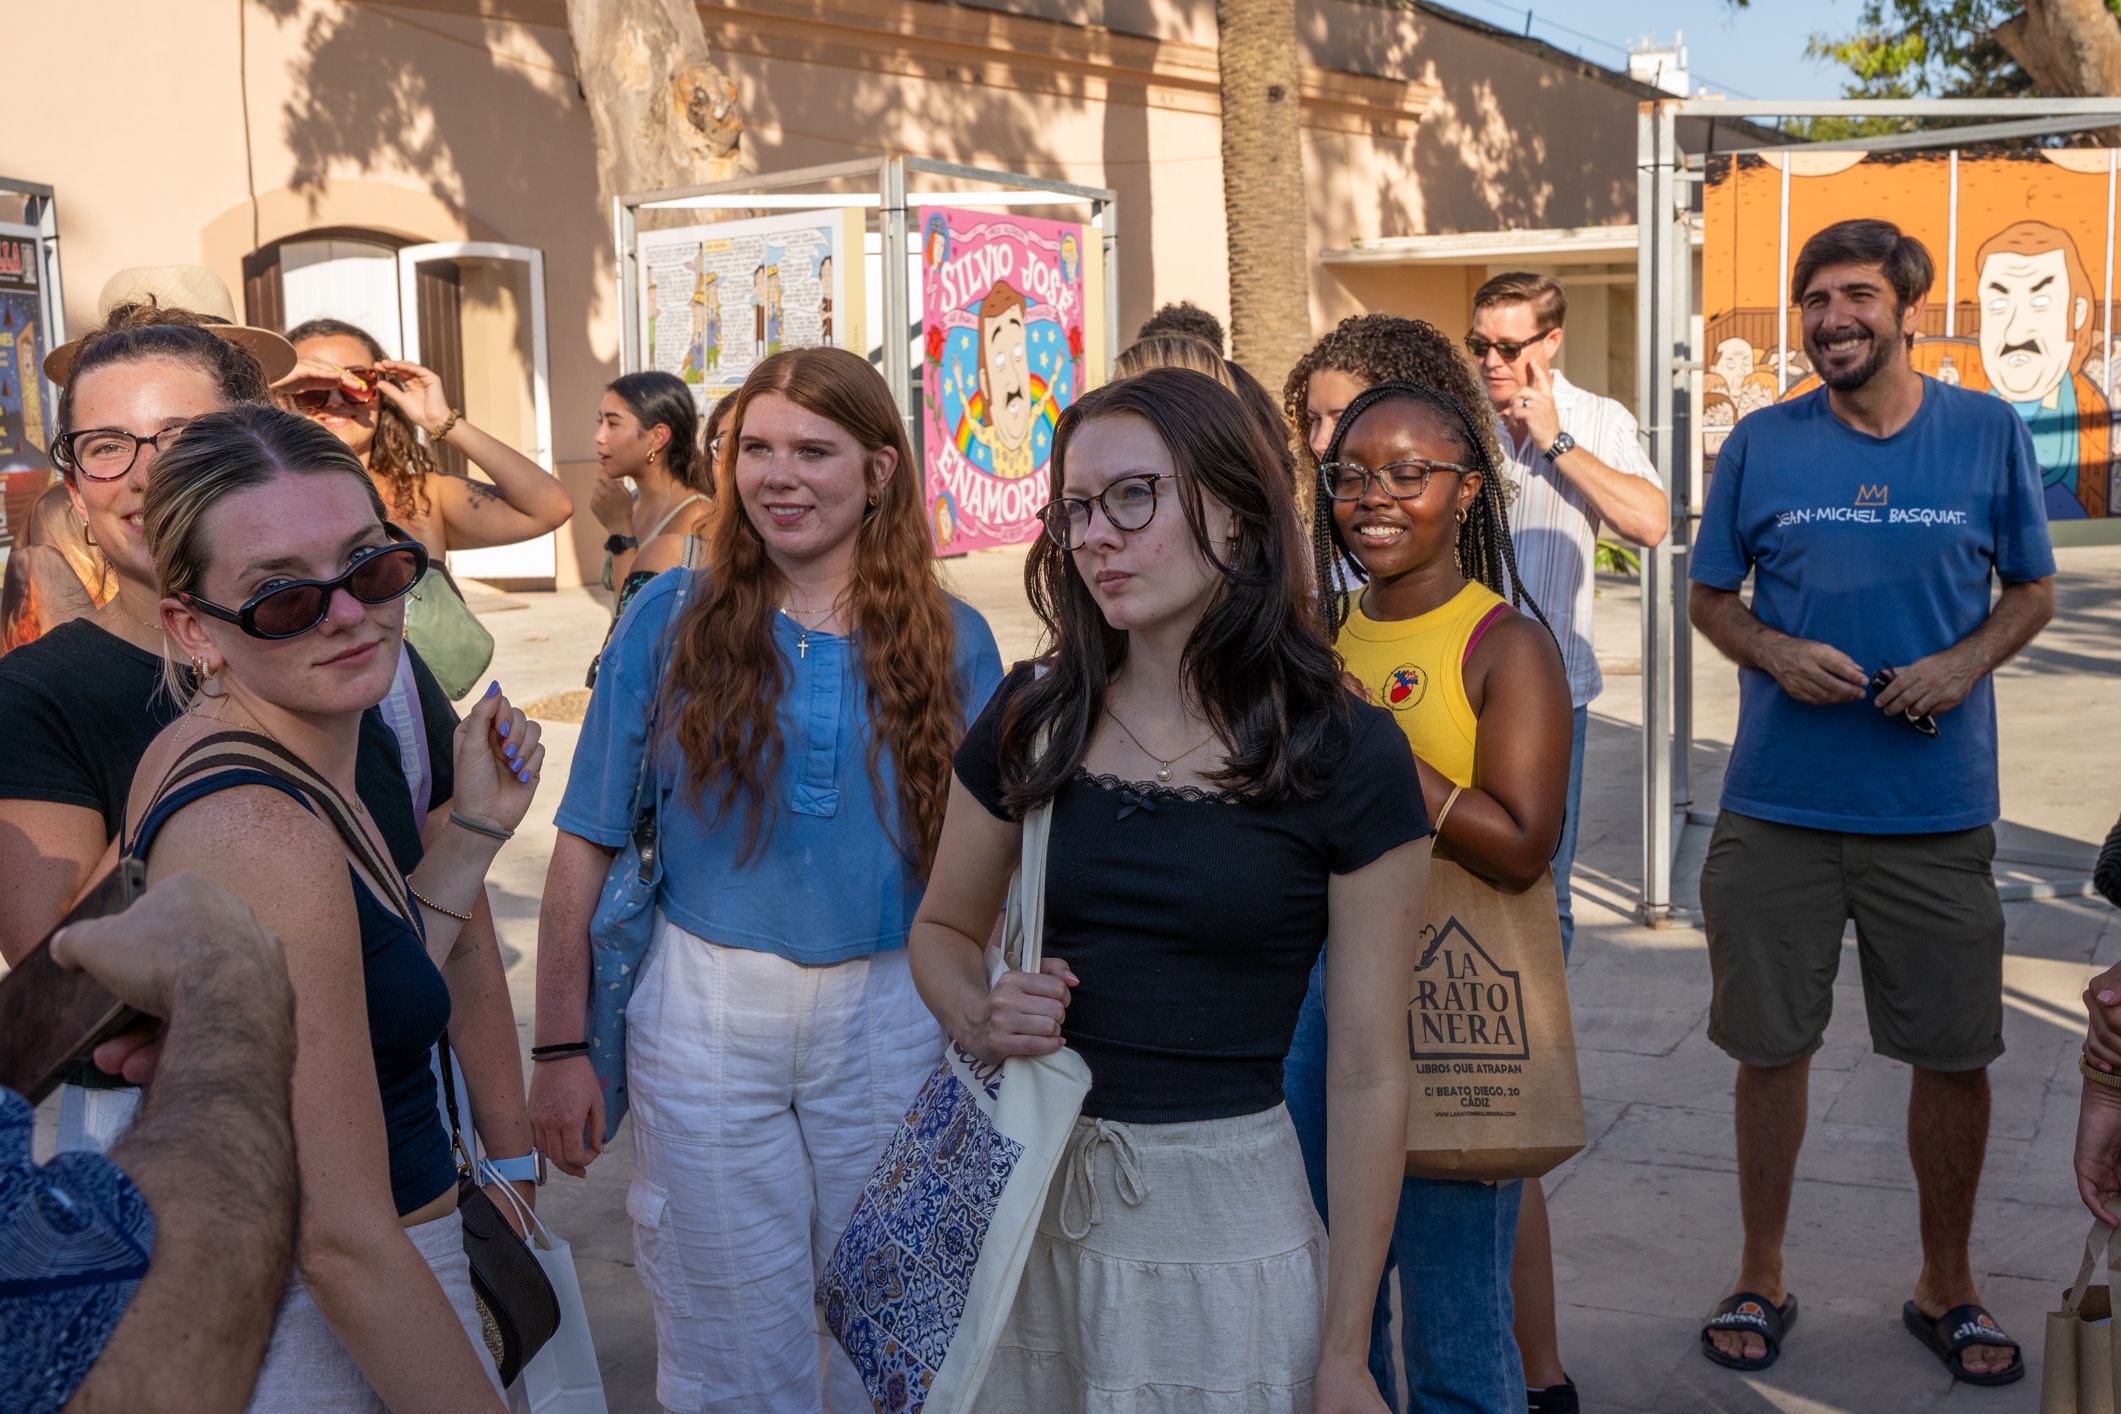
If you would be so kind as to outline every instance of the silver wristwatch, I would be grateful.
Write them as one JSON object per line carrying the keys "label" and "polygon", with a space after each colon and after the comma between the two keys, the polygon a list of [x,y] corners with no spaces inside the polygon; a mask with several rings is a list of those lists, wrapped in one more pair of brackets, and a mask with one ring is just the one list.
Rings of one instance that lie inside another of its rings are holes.
{"label": "silver wristwatch", "polygon": [[1544,459],[1550,463],[1557,461],[1559,457],[1576,448],[1578,444],[1571,434],[1563,430],[1543,454]]}

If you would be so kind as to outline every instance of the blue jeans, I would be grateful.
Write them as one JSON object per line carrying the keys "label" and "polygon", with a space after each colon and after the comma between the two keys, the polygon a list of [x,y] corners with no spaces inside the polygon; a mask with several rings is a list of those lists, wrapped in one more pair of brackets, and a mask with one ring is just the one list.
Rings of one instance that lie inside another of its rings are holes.
{"label": "blue jeans", "polygon": [[1564,824],[1552,860],[1562,947],[1566,960],[1573,940],[1573,918],[1570,876],[1577,847],[1584,758],[1587,728],[1587,707],[1578,706],[1572,712],[1572,739]]}
{"label": "blue jeans", "polygon": [[[1373,1313],[1369,1368],[1388,1406],[1397,1411],[1389,1326],[1388,1286],[1397,1267],[1404,1321],[1402,1352],[1412,1408],[1424,1414],[1522,1414],[1527,1402],[1520,1355],[1512,1330],[1513,1306],[1510,1279],[1522,1185],[1406,1179],[1403,1185],[1384,1276]],[[1328,1221],[1326,1183],[1326,1023],[1322,958],[1314,971],[1283,1073],[1287,1104],[1297,1132],[1314,1200]]]}

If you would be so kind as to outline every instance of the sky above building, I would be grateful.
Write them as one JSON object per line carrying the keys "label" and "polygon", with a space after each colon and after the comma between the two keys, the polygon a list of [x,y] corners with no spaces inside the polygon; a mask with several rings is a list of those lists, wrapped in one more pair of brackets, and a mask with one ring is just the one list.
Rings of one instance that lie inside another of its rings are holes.
{"label": "sky above building", "polygon": [[1844,34],[1856,26],[1861,0],[1757,0],[1742,10],[1723,0],[1532,0],[1529,6],[1504,0],[1441,0],[1445,4],[1497,26],[1524,33],[1529,7],[1532,35],[1608,67],[1625,70],[1628,48],[1670,46],[1676,33],[1683,37],[1693,83],[1732,97],[1825,99],[1841,97],[1844,71],[1831,64],[1806,58],[1806,44],[1813,33]]}

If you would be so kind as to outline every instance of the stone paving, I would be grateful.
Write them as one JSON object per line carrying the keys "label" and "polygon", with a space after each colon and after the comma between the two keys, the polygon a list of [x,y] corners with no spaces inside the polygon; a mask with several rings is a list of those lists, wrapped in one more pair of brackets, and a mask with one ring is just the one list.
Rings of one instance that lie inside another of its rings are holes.
{"label": "stone paving", "polygon": [[[1699,929],[1648,930],[1632,922],[1641,864],[1639,602],[1631,582],[1605,581],[1597,609],[1607,691],[1592,707],[1571,978],[1591,1146],[1550,1178],[1565,1359],[1591,1411],[1871,1414],[1945,1407],[2008,1414],[2037,1410],[2040,1319],[2071,1273],[2088,1223],[2068,1171],[2079,1082],[2073,1069],[2084,977],[2121,954],[2121,916],[2092,898],[2010,904],[2005,1057],[1994,1067],[1994,1120],[1974,1242],[1984,1296],[2005,1326],[2029,1342],[2030,1378],[2007,1390],[1954,1389],[1935,1360],[1902,1331],[1898,1313],[1918,1267],[1914,1194],[1905,1154],[1906,1067],[1869,1054],[1853,955],[1845,959],[1834,1022],[1811,1074],[1811,1129],[1793,1206],[1787,1272],[1805,1307],[1781,1364],[1752,1378],[1710,1366],[1695,1350],[1699,1318],[1727,1289],[1737,1258],[1731,1103],[1733,1065],[1704,1039],[1710,977]],[[2111,688],[2121,607],[2121,549],[2062,551],[2062,612],[2039,644],[1999,676],[2003,745],[2004,851],[2016,878],[2080,878],[2121,803],[2121,709]],[[635,1273],[625,1202],[632,1151],[624,1133],[582,1182],[556,1177],[541,1206],[574,1248],[615,1414],[655,1410],[653,1315]],[[586,591],[519,596],[485,615],[499,642],[495,673],[522,703],[577,687],[608,618]],[[490,877],[526,1049],[533,1003],[538,895],[577,728],[550,723],[543,798]],[[994,552],[953,563],[953,580],[994,625],[1006,662],[1029,652],[1034,636],[1015,553]],[[1703,644],[1697,647],[1697,773],[1709,811],[1736,715],[1734,671]],[[1689,903],[1707,830],[1688,830],[1675,875],[1679,902]]]}

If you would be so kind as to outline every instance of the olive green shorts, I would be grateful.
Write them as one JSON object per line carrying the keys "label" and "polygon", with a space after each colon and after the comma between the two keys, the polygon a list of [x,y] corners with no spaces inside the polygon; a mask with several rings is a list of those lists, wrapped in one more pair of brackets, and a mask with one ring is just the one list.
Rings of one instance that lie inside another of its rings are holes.
{"label": "olive green shorts", "polygon": [[2002,1055],[2004,920],[1991,870],[1996,839],[1992,826],[1937,834],[1875,835],[1835,832],[1772,823],[1725,810],[1716,821],[1699,887],[1714,981],[1708,1038],[1741,1063],[1773,1068],[1808,1057],[1823,1043],[1848,920],[1855,921],[1865,1003],[1875,1052],[1914,1066],[1937,1071],[1977,1070]]}

